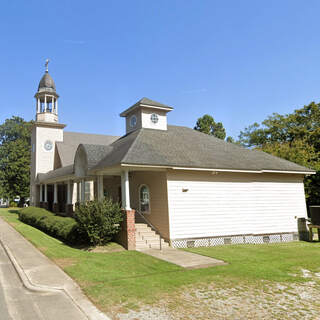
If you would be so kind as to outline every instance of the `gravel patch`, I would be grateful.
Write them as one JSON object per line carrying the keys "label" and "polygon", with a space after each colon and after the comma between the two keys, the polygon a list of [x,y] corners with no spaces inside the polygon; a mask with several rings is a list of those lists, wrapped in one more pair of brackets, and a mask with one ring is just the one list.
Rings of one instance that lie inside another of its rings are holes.
{"label": "gravel patch", "polygon": [[127,313],[120,313],[112,319],[123,320],[151,320],[214,319],[218,320],[223,319],[273,319],[302,319],[306,320],[320,319],[320,287],[319,276],[307,270],[301,270],[302,276],[310,281],[299,283],[277,283],[266,281],[257,281],[256,286],[243,284],[236,287],[228,288],[224,288],[218,287],[212,284],[206,286],[193,288],[193,287],[184,288],[179,294],[161,299],[160,303],[154,306],[140,306],[140,310],[131,310]]}

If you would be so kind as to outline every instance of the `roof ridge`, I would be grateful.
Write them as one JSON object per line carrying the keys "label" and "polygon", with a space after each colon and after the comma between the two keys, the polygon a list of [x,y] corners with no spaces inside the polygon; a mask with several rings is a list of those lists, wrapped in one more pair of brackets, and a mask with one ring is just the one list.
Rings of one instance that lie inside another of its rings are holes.
{"label": "roof ridge", "polygon": [[116,135],[110,135],[106,134],[94,133],[78,132],[74,131],[64,131],[64,133],[71,133],[75,134],[88,135],[103,136],[110,137],[120,137],[122,136]]}

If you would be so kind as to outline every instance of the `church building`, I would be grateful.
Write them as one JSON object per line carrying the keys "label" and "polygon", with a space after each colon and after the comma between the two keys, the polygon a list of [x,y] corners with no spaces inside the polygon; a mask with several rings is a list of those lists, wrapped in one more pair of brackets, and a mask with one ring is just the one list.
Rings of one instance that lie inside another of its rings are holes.
{"label": "church building", "polygon": [[168,117],[174,108],[144,97],[119,115],[124,118],[124,134],[120,136],[89,134],[64,131],[66,126],[58,121],[58,96],[54,81],[46,69],[35,94],[36,104],[36,118],[32,133],[31,184],[31,205],[72,216],[77,202],[109,197],[122,204],[125,215],[118,241],[130,250],[168,246],[177,247],[192,247],[239,243],[257,243],[291,241],[297,239],[297,218],[307,217],[303,180],[305,175],[314,174],[312,170],[262,152],[248,149],[199,132],[187,127],[168,125]]}

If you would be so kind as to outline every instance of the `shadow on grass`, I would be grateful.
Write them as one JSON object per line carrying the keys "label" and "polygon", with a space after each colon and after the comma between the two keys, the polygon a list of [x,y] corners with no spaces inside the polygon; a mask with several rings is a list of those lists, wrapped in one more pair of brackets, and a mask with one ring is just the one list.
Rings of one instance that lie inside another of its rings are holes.
{"label": "shadow on grass", "polygon": [[19,212],[19,210],[17,209],[9,209],[8,212],[14,214],[18,214]]}

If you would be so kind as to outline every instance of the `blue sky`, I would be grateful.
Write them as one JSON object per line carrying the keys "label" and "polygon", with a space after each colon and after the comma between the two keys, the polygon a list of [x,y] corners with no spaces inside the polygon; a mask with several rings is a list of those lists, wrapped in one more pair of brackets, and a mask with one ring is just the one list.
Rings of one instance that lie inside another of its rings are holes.
{"label": "blue sky", "polygon": [[144,96],[169,105],[175,108],[169,115],[169,123],[193,127],[198,117],[207,113],[212,115],[216,121],[222,121],[229,135],[237,137],[240,130],[256,121],[260,122],[273,112],[287,113],[312,101],[320,102],[320,26],[319,21],[320,1],[270,0],[265,1],[165,0],[158,1],[142,0],[43,1],[1,0],[0,9],[0,122],[14,114],[29,120],[35,117],[35,102],[34,97],[38,83],[44,72],[44,60],[50,57],[49,71],[56,83],[57,91],[60,95],[59,106],[60,122],[68,124],[65,130],[120,135],[125,131],[124,121],[118,114]]}

